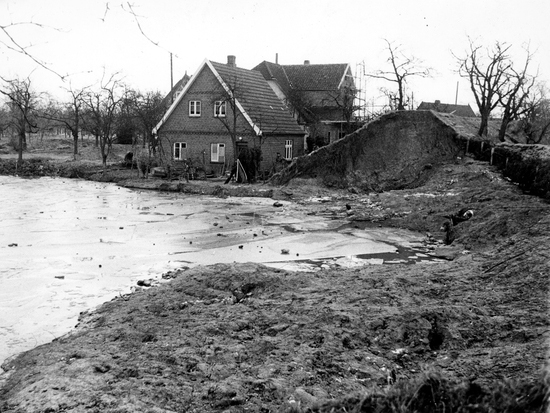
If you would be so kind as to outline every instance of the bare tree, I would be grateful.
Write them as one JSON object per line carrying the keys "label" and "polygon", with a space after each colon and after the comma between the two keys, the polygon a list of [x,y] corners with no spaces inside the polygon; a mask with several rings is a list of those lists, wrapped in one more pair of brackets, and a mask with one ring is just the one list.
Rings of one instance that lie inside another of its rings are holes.
{"label": "bare tree", "polygon": [[220,121],[229,134],[231,139],[234,157],[234,162],[237,157],[237,144],[238,136],[246,131],[239,129],[239,119],[243,117],[239,101],[245,101],[242,84],[236,73],[229,78],[224,79],[224,86],[219,85],[213,93],[214,116]]}
{"label": "bare tree", "polygon": [[469,49],[464,57],[459,57],[455,56],[459,65],[458,73],[463,77],[468,79],[478,107],[481,117],[481,122],[478,131],[478,136],[487,136],[488,130],[488,122],[492,111],[499,105],[499,101],[505,94],[505,88],[508,77],[509,70],[512,64],[508,52],[511,46],[497,42],[492,48],[483,50],[482,46],[476,45],[469,38]]}
{"label": "bare tree", "polygon": [[406,110],[409,104],[409,97],[406,90],[408,79],[412,77],[429,77],[431,69],[424,67],[419,59],[405,55],[401,50],[401,45],[395,45],[386,39],[384,39],[387,45],[387,50],[389,55],[387,61],[391,69],[379,70],[367,75],[368,77],[385,80],[394,83],[397,88],[396,92],[389,89],[382,89],[383,93],[390,99],[390,107],[400,110]]}
{"label": "bare tree", "polygon": [[346,135],[354,131],[358,127],[359,123],[356,116],[358,112],[363,109],[363,105],[365,105],[358,101],[358,90],[352,85],[343,86],[338,92],[329,93],[335,105],[341,110],[342,118],[344,122],[344,129],[343,131]]}
{"label": "bare tree", "polygon": [[157,142],[152,132],[155,126],[160,122],[165,111],[163,104],[163,95],[157,91],[151,91],[143,93],[138,91],[133,91],[131,95],[133,112],[141,131],[143,135],[142,145],[144,149],[146,146],[150,147],[152,152],[156,152],[156,148]]}
{"label": "bare tree", "polygon": [[16,131],[18,138],[17,146],[18,154],[18,162],[21,163],[23,159],[23,151],[27,148],[26,135],[27,133],[37,128],[37,124],[33,118],[39,101],[39,96],[31,87],[31,80],[28,78],[22,80],[18,79],[7,80],[2,78],[6,85],[4,89],[0,89],[0,93],[7,97],[11,121],[11,127]]}
{"label": "bare tree", "polygon": [[4,106],[6,104],[2,103],[0,107],[0,138],[4,137],[6,132],[9,128],[10,122],[10,118],[9,113]]}
{"label": "bare tree", "polygon": [[547,89],[544,84],[540,83],[535,86],[526,100],[524,104],[524,110],[520,118],[520,124],[527,136],[527,143],[531,144],[550,143],[550,101]]}
{"label": "bare tree", "polygon": [[503,110],[501,125],[499,131],[499,140],[503,142],[505,139],[506,130],[511,122],[518,119],[529,110],[529,105],[526,104],[529,99],[531,90],[536,81],[537,76],[532,76],[528,74],[529,65],[532,59],[532,55],[527,48],[527,53],[524,64],[520,70],[516,70],[511,63],[505,75],[505,79],[497,100]]}
{"label": "bare tree", "polygon": [[53,121],[61,125],[70,131],[73,139],[73,152],[75,159],[78,154],[78,143],[79,135],[82,125],[82,114],[83,98],[87,92],[87,88],[75,89],[71,86],[65,90],[69,93],[69,98],[66,102],[60,103],[56,101],[50,101],[46,108],[42,112],[39,116],[45,119]]}
{"label": "bare tree", "polygon": [[99,89],[95,90],[88,89],[83,96],[83,106],[86,112],[85,120],[86,128],[95,136],[101,152],[103,166],[106,166],[107,159],[112,147],[117,117],[117,111],[124,98],[124,87],[120,80],[117,78],[118,74],[113,74],[106,82],[103,78],[100,84]]}

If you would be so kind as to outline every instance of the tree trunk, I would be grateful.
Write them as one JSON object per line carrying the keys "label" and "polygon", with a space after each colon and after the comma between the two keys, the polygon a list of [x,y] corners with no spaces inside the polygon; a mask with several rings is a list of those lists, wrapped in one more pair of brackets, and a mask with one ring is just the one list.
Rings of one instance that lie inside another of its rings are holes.
{"label": "tree trunk", "polygon": [[23,148],[25,140],[25,131],[24,129],[19,132],[18,152],[18,164],[21,165],[23,160]]}
{"label": "tree trunk", "polygon": [[481,113],[481,121],[480,126],[478,132],[478,136],[485,136],[485,138],[488,134],[488,121],[489,115],[485,113]]}
{"label": "tree trunk", "polygon": [[500,125],[498,137],[500,142],[504,142],[507,128],[510,122],[510,120],[503,118],[501,125]]}
{"label": "tree trunk", "polygon": [[77,129],[73,129],[72,134],[73,136],[74,148],[73,152],[75,160],[78,153],[78,137],[79,139],[78,129],[76,128]]}

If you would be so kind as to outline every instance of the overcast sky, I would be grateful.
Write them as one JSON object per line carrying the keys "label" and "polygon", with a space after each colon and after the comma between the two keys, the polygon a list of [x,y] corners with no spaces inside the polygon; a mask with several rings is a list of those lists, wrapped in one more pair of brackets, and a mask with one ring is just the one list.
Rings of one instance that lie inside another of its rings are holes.
{"label": "overcast sky", "polygon": [[[274,62],[276,53],[281,64],[300,64],[307,59],[313,63],[349,63],[354,74],[364,71],[359,66],[363,61],[366,73],[384,68],[387,56],[384,39],[391,41],[407,55],[416,57],[434,70],[432,78],[412,80],[411,87],[416,102],[438,100],[454,104],[457,85],[459,81],[458,103],[475,104],[467,82],[456,74],[457,64],[452,54],[464,55],[468,47],[468,36],[478,44],[491,45],[497,41],[511,43],[518,62],[526,56],[522,47],[529,44],[534,56],[533,73],[538,69],[540,79],[550,80],[550,38],[547,27],[550,16],[550,0],[465,0],[459,1],[431,0],[279,0],[275,1],[255,0],[133,0],[129,2],[96,0],[0,0],[0,25],[5,26],[11,23],[34,22],[44,26],[20,25],[9,27],[10,35],[52,70],[63,75],[76,87],[96,83],[106,73],[120,72],[129,86],[143,91],[156,90],[166,93],[170,86],[170,51],[173,55],[174,82],[186,73],[193,74],[204,58],[224,63],[228,54],[236,55],[238,66],[250,69],[265,60]],[[26,57],[13,52],[0,43],[0,76],[26,78],[30,73],[36,88],[59,95],[67,84]],[[368,79],[365,87],[368,100],[380,96],[377,83]],[[5,33],[0,33],[0,42],[7,43]]]}

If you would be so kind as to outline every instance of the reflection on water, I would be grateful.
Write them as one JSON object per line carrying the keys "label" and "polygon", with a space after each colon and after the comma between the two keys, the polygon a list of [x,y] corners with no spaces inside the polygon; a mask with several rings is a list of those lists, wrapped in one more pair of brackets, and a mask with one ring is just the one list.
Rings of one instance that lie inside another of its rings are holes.
{"label": "reflection on water", "polygon": [[[380,241],[380,236],[373,236],[361,231],[336,231],[342,223],[292,211],[291,205],[275,209],[272,200],[256,198],[223,199],[207,197],[186,197],[180,194],[128,190],[115,185],[75,180],[44,178],[31,180],[0,176],[0,284],[0,362],[8,356],[46,342],[69,331],[76,323],[79,312],[96,306],[120,293],[128,292],[137,279],[155,278],[168,270],[184,265],[209,264],[219,262],[262,262],[284,268],[300,268],[304,260],[317,260],[328,257],[355,259],[362,254],[384,254],[397,252],[396,239],[403,241],[414,239],[410,234],[395,235],[391,243]],[[281,255],[282,248],[289,250],[289,254]]]}

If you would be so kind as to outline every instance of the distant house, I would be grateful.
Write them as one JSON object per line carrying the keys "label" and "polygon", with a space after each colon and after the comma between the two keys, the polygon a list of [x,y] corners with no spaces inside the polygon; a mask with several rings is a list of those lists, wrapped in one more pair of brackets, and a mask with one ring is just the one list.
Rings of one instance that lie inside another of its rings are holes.
{"label": "distant house", "polygon": [[229,56],[226,64],[204,60],[195,73],[185,85],[162,119],[152,132],[158,137],[163,152],[169,155],[170,159],[176,163],[190,160],[196,166],[203,166],[206,172],[213,172],[218,174],[231,167],[237,147],[253,147],[261,149],[263,159],[259,168],[265,170],[270,169],[276,161],[283,158],[289,160],[304,153],[305,133],[259,72],[236,67],[235,56]]}
{"label": "distant house", "polygon": [[467,117],[474,117],[476,116],[470,105],[463,105],[449,104],[441,103],[438,99],[434,102],[422,102],[417,108],[417,110],[433,110],[437,112],[453,114],[458,116]]}
{"label": "distant house", "polygon": [[307,60],[301,65],[282,65],[265,61],[253,68],[261,73],[278,97],[284,101],[289,107],[300,124],[304,125],[309,135],[313,138],[321,139],[328,143],[335,141],[351,131],[350,126],[353,122],[356,89],[349,64],[312,64]]}
{"label": "distant house", "polygon": [[182,78],[174,85],[169,93],[163,98],[162,106],[168,109],[181,93],[186,85],[190,79],[190,77],[186,72]]}

